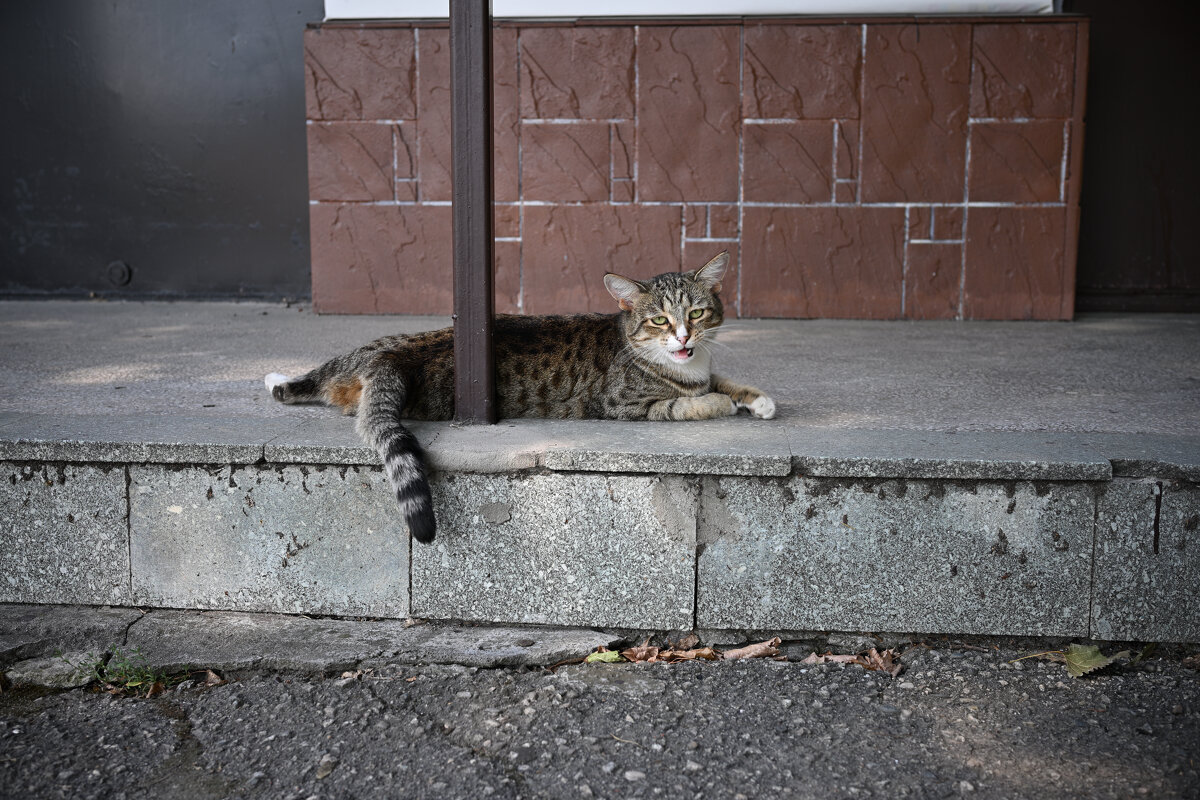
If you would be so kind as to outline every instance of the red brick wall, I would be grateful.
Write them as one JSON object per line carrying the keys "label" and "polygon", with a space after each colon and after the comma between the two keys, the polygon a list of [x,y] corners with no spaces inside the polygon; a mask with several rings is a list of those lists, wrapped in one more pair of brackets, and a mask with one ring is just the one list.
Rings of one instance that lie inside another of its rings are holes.
{"label": "red brick wall", "polygon": [[[798,21],[500,26],[494,38],[497,309],[534,313],[615,309],[600,280],[607,270],[639,277],[700,265],[722,249],[734,256],[725,296],[734,313],[749,317],[1070,319],[1073,305],[1087,22],[1062,17],[1025,19]],[[449,313],[452,305],[448,30],[443,26],[398,24],[318,25],[305,33],[314,307],[325,312]]]}

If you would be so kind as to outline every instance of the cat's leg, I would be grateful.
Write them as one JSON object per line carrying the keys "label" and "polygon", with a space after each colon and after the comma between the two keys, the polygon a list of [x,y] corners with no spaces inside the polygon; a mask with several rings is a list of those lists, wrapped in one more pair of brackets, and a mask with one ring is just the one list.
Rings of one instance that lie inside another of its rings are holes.
{"label": "cat's leg", "polygon": [[314,377],[316,370],[294,379],[279,373],[271,373],[265,376],[264,383],[274,399],[285,404],[292,404],[318,402],[325,401],[321,394],[321,383]]}
{"label": "cat's leg", "polygon": [[357,409],[362,390],[362,382],[347,357],[338,357],[297,378],[290,378],[279,373],[269,373],[263,381],[275,400],[286,404],[321,403],[337,406],[347,415],[353,415]]}
{"label": "cat's leg", "polygon": [[697,397],[682,397],[654,402],[648,409],[647,419],[658,421],[676,421],[708,419],[731,416],[737,414],[737,406],[727,394],[713,392]]}
{"label": "cat's leg", "polygon": [[747,408],[754,416],[764,419],[772,419],[775,415],[776,408],[773,400],[756,388],[737,384],[713,374],[711,384],[713,391],[729,395],[737,408]]}

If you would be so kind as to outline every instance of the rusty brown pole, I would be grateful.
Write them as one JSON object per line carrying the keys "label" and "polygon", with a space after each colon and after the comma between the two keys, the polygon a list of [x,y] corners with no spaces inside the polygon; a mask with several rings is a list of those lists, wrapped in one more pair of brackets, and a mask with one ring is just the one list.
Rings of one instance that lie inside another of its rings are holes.
{"label": "rusty brown pole", "polygon": [[494,320],[493,268],[494,264],[492,78],[492,20],[490,0],[450,0],[451,105],[454,296],[455,417],[457,421],[490,424],[496,421],[492,335]]}

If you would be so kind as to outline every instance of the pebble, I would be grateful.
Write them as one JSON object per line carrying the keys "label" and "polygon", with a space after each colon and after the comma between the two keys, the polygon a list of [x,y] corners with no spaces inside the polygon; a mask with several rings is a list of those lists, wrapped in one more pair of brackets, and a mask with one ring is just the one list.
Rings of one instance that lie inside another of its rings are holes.
{"label": "pebble", "polygon": [[624,774],[625,779],[630,782],[636,782],[644,780],[647,775],[643,772],[635,770],[626,770]]}
{"label": "pebble", "polygon": [[975,786],[969,781],[964,780],[959,782],[959,787],[960,791],[965,792],[972,792],[975,790]]}
{"label": "pebble", "polygon": [[916,688],[913,683],[908,681],[904,681],[899,684],[899,688],[909,690]]}
{"label": "pebble", "polygon": [[703,768],[701,764],[695,761],[687,760],[685,765],[685,769],[690,772],[695,772],[700,770]]}

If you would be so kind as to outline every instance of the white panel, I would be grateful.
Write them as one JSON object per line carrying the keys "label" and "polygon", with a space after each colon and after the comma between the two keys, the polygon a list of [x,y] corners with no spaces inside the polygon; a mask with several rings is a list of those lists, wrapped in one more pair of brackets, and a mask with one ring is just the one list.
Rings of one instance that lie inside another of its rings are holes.
{"label": "white panel", "polygon": [[[944,14],[1049,13],[1054,10],[1051,0],[740,0],[612,0],[602,5],[584,0],[563,0],[550,4],[536,0],[493,0],[493,16],[499,18],[574,18],[578,17],[685,16],[802,15],[840,16],[862,14]],[[448,17],[448,0],[325,0],[326,19],[400,19]]]}

